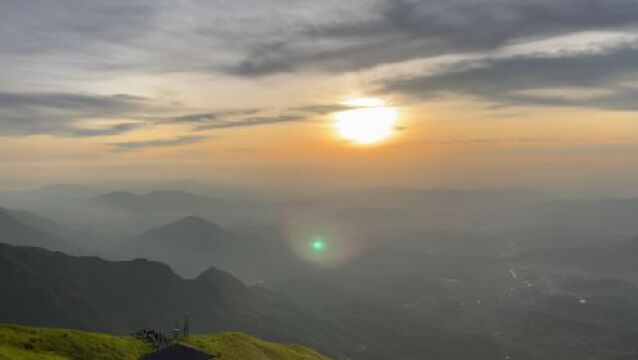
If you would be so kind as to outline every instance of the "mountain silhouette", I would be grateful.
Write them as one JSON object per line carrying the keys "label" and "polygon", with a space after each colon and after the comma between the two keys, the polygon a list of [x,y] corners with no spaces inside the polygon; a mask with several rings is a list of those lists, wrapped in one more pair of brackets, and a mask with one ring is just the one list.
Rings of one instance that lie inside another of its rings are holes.
{"label": "mountain silhouette", "polygon": [[55,250],[75,252],[80,251],[71,242],[57,235],[36,229],[28,224],[34,224],[39,225],[43,228],[49,228],[54,229],[56,225],[46,218],[42,218],[26,212],[16,212],[0,208],[0,243],[27,246],[35,246]]}
{"label": "mountain silhouette", "polygon": [[[176,318],[188,312],[193,320],[192,332],[242,331],[263,336],[275,340],[300,342],[310,345],[318,343],[335,345],[339,343],[339,328],[327,320],[322,319],[312,311],[305,309],[274,293],[258,288],[248,287],[228,273],[211,268],[193,280],[185,280],[174,273],[166,264],[140,259],[129,261],[112,262],[95,257],[76,257],[35,247],[22,247],[0,244],[0,283],[3,289],[0,323],[11,323],[35,326],[57,327],[106,332],[127,333],[146,327],[169,328]],[[334,329],[329,332],[318,331],[329,328]]]}
{"label": "mountain silhouette", "polygon": [[94,198],[92,202],[113,210],[124,211],[134,216],[143,218],[154,217],[169,217],[176,218],[194,215],[212,219],[224,225],[247,225],[255,223],[261,223],[269,219],[274,219],[276,205],[261,201],[232,197],[217,197],[213,198],[176,190],[156,190],[150,192],[139,194],[123,191],[106,193]]}
{"label": "mountain silhouette", "polygon": [[211,266],[224,268],[232,264],[237,251],[237,238],[232,234],[204,219],[192,216],[187,216],[168,224],[152,229],[128,239],[114,250],[114,254],[119,258],[129,258],[140,257],[165,262],[175,269],[179,274],[192,278]]}

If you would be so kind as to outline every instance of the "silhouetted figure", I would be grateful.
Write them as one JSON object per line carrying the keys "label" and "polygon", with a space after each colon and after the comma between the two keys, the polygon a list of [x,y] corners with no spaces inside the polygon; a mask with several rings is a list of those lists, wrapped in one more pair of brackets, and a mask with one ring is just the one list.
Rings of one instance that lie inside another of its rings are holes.
{"label": "silhouetted figure", "polygon": [[189,334],[190,325],[189,324],[189,315],[187,314],[186,313],[185,317],[183,329],[183,336],[188,336]]}

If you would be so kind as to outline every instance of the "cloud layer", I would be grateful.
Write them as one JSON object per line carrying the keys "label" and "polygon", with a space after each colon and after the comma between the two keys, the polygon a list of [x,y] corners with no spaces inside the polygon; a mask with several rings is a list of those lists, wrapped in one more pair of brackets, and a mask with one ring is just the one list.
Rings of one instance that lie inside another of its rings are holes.
{"label": "cloud layer", "polygon": [[[106,2],[70,0],[62,4],[41,0],[3,2],[0,6],[0,132],[4,137],[40,134],[70,137],[116,136],[148,127],[181,125],[187,130],[174,139],[136,143],[124,141],[115,143],[115,148],[128,149],[185,144],[203,140],[201,132],[232,128],[301,121],[345,109],[344,105],[307,99],[306,105],[295,103],[264,108],[247,106],[229,110],[186,104],[152,96],[110,95],[99,86],[112,78],[126,80],[143,76],[161,78],[186,73],[205,79],[256,85],[250,96],[260,96],[269,91],[261,79],[276,78],[284,88],[287,75],[302,79],[310,73],[319,73],[326,77],[357,73],[364,89],[382,95],[404,95],[424,101],[443,95],[470,96],[489,103],[512,105],[592,107],[636,112],[638,45],[625,39],[638,39],[638,3],[634,0],[384,0],[334,1],[241,0],[232,2],[115,0]],[[578,39],[594,38],[602,34],[621,34],[625,40],[582,51],[565,51],[578,46]],[[407,71],[387,72],[380,80],[374,72],[386,65]],[[212,84],[211,95],[225,90]],[[435,71],[423,65],[437,60]],[[563,37],[570,40],[559,42],[551,40]],[[129,82],[121,81],[123,91]]]}
{"label": "cloud layer", "polygon": [[[119,95],[107,96],[67,93],[34,93],[0,92],[0,133],[19,135],[49,134],[80,137],[118,134],[132,130],[139,125],[133,122],[122,123],[122,118],[130,118],[150,107],[147,99],[128,95]],[[92,119],[108,119],[115,123],[99,128],[83,128],[78,125],[79,121]]]}
{"label": "cloud layer", "polygon": [[[620,110],[638,110],[638,85],[638,46],[634,48],[625,48],[583,56],[533,57],[516,57],[493,60],[480,60],[473,64],[466,64],[464,69],[430,75],[407,77],[389,80],[382,87],[383,92],[401,93],[413,97],[427,99],[446,94],[458,94],[477,97],[494,103],[531,105],[593,107]],[[564,93],[560,94],[560,89],[567,89]]]}

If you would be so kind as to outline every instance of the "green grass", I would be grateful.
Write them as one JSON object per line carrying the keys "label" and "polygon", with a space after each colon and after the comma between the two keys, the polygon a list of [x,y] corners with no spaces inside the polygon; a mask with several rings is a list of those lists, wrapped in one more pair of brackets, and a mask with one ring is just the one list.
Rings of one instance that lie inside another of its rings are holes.
{"label": "green grass", "polygon": [[52,355],[44,353],[39,353],[31,351],[8,346],[0,346],[0,360],[17,360],[15,359],[24,360],[64,360],[69,358],[61,357],[56,355]]}
{"label": "green grass", "polygon": [[23,360],[70,360],[81,359],[104,360],[136,360],[143,354],[151,350],[149,345],[132,337],[116,336],[70,330],[37,328],[9,325],[0,325],[0,359]]}
{"label": "green grass", "polygon": [[[38,328],[12,325],[0,325],[0,360],[138,360],[142,355],[151,351],[151,347],[147,342],[126,336],[117,336],[71,330]],[[220,357],[225,360],[328,360],[314,351],[298,345],[285,345],[264,341],[248,335],[239,333],[223,333],[212,335],[196,335],[186,338],[183,342]]]}
{"label": "green grass", "polygon": [[213,335],[196,335],[190,336],[183,341],[185,343],[217,356],[225,360],[327,360],[327,358],[308,348],[297,345],[285,345],[264,341],[254,337],[241,333],[222,333]]}

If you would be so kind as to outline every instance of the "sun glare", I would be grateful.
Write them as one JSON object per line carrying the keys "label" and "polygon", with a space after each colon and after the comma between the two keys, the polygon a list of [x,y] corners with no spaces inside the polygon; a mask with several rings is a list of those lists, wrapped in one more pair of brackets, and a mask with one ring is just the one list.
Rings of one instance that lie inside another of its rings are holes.
{"label": "sun glare", "polygon": [[337,131],[340,136],[357,144],[367,145],[377,143],[387,138],[393,133],[398,117],[398,113],[396,109],[391,107],[387,107],[381,100],[373,98],[364,98],[360,99],[354,99],[346,101],[345,104],[356,108],[339,112],[334,115],[335,125]]}

